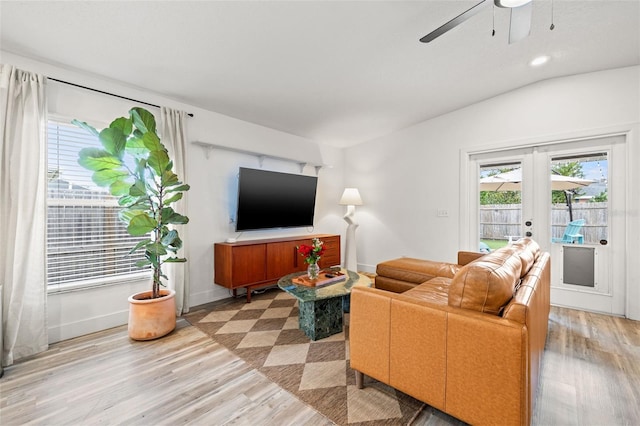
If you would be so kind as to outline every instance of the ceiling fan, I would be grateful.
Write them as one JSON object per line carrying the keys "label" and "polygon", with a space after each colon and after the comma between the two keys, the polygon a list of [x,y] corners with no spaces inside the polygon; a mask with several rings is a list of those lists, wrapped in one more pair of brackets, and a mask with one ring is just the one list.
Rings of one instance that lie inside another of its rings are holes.
{"label": "ceiling fan", "polygon": [[[531,25],[532,5],[532,0],[494,0],[494,5],[503,8],[509,8],[511,11],[510,21],[509,40],[510,45],[528,36],[530,32]],[[459,25],[486,7],[491,2],[488,0],[481,0],[480,2],[444,24],[420,39],[421,42],[428,43],[450,30]]]}

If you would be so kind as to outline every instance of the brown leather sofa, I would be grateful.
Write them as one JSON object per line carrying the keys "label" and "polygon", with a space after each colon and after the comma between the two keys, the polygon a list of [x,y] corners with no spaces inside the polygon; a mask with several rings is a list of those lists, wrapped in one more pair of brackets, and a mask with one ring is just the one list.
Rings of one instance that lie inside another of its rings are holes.
{"label": "brown leather sofa", "polygon": [[351,294],[350,335],[350,363],[356,374],[357,385],[362,388],[365,375],[391,386],[465,422],[473,424],[528,425],[530,421],[546,339],[550,304],[550,272],[549,253],[542,253],[536,241],[527,238],[485,255],[466,252],[459,252],[458,264],[403,258],[378,264],[375,288],[354,287]]}

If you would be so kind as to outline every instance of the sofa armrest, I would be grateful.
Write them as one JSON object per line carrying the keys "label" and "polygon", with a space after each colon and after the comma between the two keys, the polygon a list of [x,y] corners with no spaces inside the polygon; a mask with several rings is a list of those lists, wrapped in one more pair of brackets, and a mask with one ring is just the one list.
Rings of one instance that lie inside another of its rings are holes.
{"label": "sofa armrest", "polygon": [[530,399],[528,341],[527,327],[522,324],[491,315],[477,312],[465,312],[462,308],[449,313],[447,324],[447,369],[446,392],[446,412],[470,424],[495,424],[528,425],[531,415],[529,403]]}
{"label": "sofa armrest", "polygon": [[459,251],[458,254],[458,264],[462,266],[466,265],[484,256],[486,253],[475,252],[465,251]]}
{"label": "sofa armrest", "polygon": [[350,299],[350,332],[349,341],[350,363],[351,368],[385,383],[389,383],[389,359],[390,335],[389,331],[391,298],[392,293],[370,287],[354,287],[351,292]]}
{"label": "sofa armrest", "polygon": [[[355,287],[351,294],[350,335],[350,358],[351,368],[389,385],[471,424],[491,423],[526,424],[531,414],[529,410],[528,345],[527,329],[525,325],[493,315],[449,306],[438,305],[409,296],[372,288]],[[491,400],[486,400],[486,395],[492,395]]]}

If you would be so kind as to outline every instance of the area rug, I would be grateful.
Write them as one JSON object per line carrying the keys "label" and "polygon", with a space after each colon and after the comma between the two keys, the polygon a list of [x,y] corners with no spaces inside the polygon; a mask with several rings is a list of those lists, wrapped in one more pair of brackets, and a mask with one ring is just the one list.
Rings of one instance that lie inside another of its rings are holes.
{"label": "area rug", "polygon": [[220,304],[212,304],[185,315],[185,319],[251,365],[271,380],[297,397],[339,425],[406,425],[411,423],[424,407],[423,403],[390,387],[369,378],[365,378],[365,389],[356,389],[354,371],[349,367],[348,314],[345,314],[345,332],[312,342],[298,327],[298,307],[296,299],[275,287],[253,296],[251,304],[241,298]]}

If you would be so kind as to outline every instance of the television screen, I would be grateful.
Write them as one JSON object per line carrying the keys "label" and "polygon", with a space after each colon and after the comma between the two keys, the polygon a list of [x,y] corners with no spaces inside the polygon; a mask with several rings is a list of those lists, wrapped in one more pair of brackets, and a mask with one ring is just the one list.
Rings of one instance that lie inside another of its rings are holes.
{"label": "television screen", "polygon": [[297,227],[313,226],[317,181],[317,177],[245,168],[240,168],[238,188],[238,200],[236,220],[236,231],[255,230],[259,229]]}

